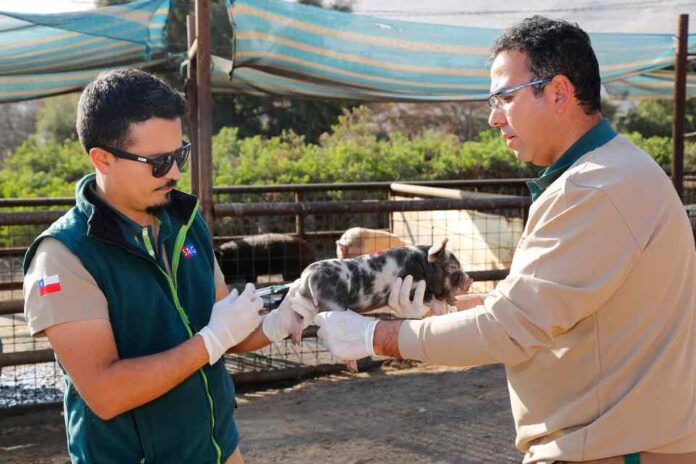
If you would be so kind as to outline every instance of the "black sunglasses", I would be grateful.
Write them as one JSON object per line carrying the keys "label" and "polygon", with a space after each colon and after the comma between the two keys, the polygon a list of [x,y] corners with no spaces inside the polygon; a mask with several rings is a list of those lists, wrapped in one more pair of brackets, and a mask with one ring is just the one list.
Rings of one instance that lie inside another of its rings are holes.
{"label": "black sunglasses", "polygon": [[147,157],[135,154],[115,148],[105,146],[99,147],[109,152],[116,157],[145,163],[152,165],[152,175],[155,177],[163,177],[170,169],[175,161],[180,171],[183,169],[191,151],[191,144],[182,140],[182,146],[176,150],[172,152],[160,154],[152,157]]}

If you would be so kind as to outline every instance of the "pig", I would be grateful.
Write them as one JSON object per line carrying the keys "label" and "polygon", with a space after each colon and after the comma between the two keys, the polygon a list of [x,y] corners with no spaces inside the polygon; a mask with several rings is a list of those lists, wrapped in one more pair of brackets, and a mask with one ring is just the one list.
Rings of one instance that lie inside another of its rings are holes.
{"label": "pig", "polygon": [[303,239],[284,234],[269,233],[247,236],[237,240],[226,242],[219,247],[218,256],[218,262],[223,273],[228,281],[240,280],[247,281],[255,281],[259,275],[282,274],[284,280],[293,280],[298,278],[306,267],[315,261],[315,252]]}
{"label": "pig", "polygon": [[[432,246],[413,246],[392,248],[385,251],[349,259],[331,259],[319,261],[310,265],[303,271],[296,291],[300,295],[313,301],[320,311],[343,310],[348,309],[362,313],[387,305],[389,295],[392,285],[397,278],[412,275],[415,281],[426,280],[424,303],[429,305],[439,300],[454,304],[455,296],[467,292],[472,281],[462,269],[456,257],[446,249],[447,238],[439,244]],[[293,340],[297,342],[301,333],[302,322],[298,321],[297,330],[293,330]]]}
{"label": "pig", "polygon": [[339,259],[353,258],[361,255],[379,252],[391,248],[409,245],[412,244],[391,233],[386,231],[359,227],[354,227],[345,231],[338,241],[336,241],[336,254]]}

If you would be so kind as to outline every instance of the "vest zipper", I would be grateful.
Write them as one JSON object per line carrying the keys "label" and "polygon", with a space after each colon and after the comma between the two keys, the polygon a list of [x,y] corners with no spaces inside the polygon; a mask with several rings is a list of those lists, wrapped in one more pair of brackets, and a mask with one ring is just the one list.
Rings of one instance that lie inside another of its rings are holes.
{"label": "vest zipper", "polygon": [[[173,259],[171,265],[171,276],[154,260],[155,266],[165,277],[178,313],[190,338],[193,336],[189,318],[182,307],[178,298],[177,285],[177,272],[182,248],[188,231],[192,223],[199,208],[199,202],[197,201],[192,213],[187,224],[183,225],[176,238],[173,250]],[[202,378],[209,403],[211,412],[211,440],[217,455],[216,463],[221,464],[222,451],[214,435],[215,418],[214,409],[214,402],[210,392],[207,376],[201,367],[199,370]],[[152,244],[146,229],[143,229],[143,237],[145,245],[151,258],[154,258]],[[130,249],[123,246],[122,244],[108,240],[101,240],[120,247],[133,254],[149,260],[147,256],[141,253],[135,253]]]}
{"label": "vest zipper", "polygon": [[[171,270],[173,278],[158,265],[157,267],[167,280],[178,313],[187,331],[189,338],[193,337],[193,333],[190,325],[190,321],[178,298],[177,285],[177,272],[182,248],[188,231],[193,221],[198,210],[198,201],[187,224],[182,227],[176,238],[173,250],[173,257],[171,265]],[[201,374],[210,407],[211,419],[211,440],[217,455],[217,464],[221,464],[222,451],[214,435],[215,418],[214,407],[214,402],[210,392],[207,376],[201,367],[198,372]]]}

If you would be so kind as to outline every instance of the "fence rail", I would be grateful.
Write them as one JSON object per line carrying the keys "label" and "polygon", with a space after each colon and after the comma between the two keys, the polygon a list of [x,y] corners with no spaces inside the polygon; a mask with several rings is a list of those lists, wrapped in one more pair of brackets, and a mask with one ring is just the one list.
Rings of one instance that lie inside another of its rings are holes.
{"label": "fence rail", "polygon": [[[506,227],[524,224],[530,204],[526,191],[526,179],[476,180],[397,182],[372,182],[329,184],[230,186],[214,188],[213,193],[221,199],[214,206],[215,230],[214,243],[240,242],[250,235],[258,234],[262,222],[266,231],[281,232],[288,237],[312,244],[317,250],[317,259],[333,256],[336,240],[349,227],[357,225],[393,233],[399,225],[400,233],[410,232],[412,242],[435,240],[444,233],[437,228],[443,222],[450,233],[458,230],[459,222],[465,219],[481,227],[484,234],[499,245],[492,246],[487,256],[495,261],[481,263],[466,272],[478,283],[499,281],[507,276],[510,258],[502,252],[505,241],[514,242],[515,237]],[[47,344],[34,341],[28,334],[23,318],[21,259],[39,226],[51,223],[65,212],[56,209],[74,204],[74,198],[0,199],[0,230],[8,246],[0,249],[0,265],[7,264],[0,271],[0,338],[5,346],[4,354],[0,349],[0,368],[17,370],[45,366],[54,366],[51,376],[60,377],[52,351]],[[292,378],[337,370],[336,360],[318,346],[311,330],[298,348],[284,341],[252,354],[228,356],[225,363],[237,383],[249,383]],[[2,373],[3,379],[11,378],[22,389],[31,388],[31,382],[39,382],[43,373],[30,373],[16,371],[12,374]],[[696,203],[696,175],[686,175],[685,190],[691,192],[684,202]],[[12,404],[20,409],[28,403],[45,401],[22,397]],[[461,239],[459,252],[477,253],[481,251],[467,248],[471,245]],[[9,409],[3,402],[0,388],[0,413]],[[22,232],[22,237],[13,235],[13,230]],[[333,197],[350,198],[329,201]],[[281,259],[292,258],[286,252]],[[379,192],[379,199],[369,192]],[[346,195],[332,192],[353,192]],[[287,198],[295,201],[278,201]]]}

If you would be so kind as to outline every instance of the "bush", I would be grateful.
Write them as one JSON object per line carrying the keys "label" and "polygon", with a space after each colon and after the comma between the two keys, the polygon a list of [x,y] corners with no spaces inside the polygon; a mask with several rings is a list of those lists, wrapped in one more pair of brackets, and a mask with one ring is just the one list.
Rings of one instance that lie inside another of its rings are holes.
{"label": "bush", "polygon": [[32,136],[19,146],[13,155],[8,157],[4,160],[0,174],[0,192],[2,197],[30,197],[73,196],[76,181],[93,170],[90,160],[83,150],[78,141],[68,140],[62,143],[51,140],[41,143],[36,136]]}
{"label": "bush", "polygon": [[519,162],[505,146],[501,138],[492,131],[482,132],[478,141],[460,142],[456,136],[429,131],[420,136],[409,138],[396,131],[384,137],[370,120],[371,114],[366,108],[362,107],[340,117],[330,134],[323,134],[318,144],[307,144],[302,137],[290,132],[268,139],[254,137],[238,140],[235,129],[227,128],[220,131],[213,139],[213,161],[215,168],[214,185],[373,181],[518,177],[535,175],[537,170]]}
{"label": "bush", "polygon": [[[223,128],[212,140],[214,182],[215,186],[254,184],[459,179],[535,177],[540,169],[518,161],[495,130],[481,131],[477,140],[462,142],[455,136],[431,131],[410,138],[399,132],[384,134],[372,121],[369,109],[362,107],[341,116],[330,132],[322,135],[317,143],[307,143],[303,137],[289,131],[268,139],[258,136],[240,139],[237,128]],[[66,140],[62,144],[52,140],[42,142],[35,136],[31,136],[4,162],[0,177],[0,196],[7,197],[71,196],[77,179],[94,170],[88,158],[77,141]],[[662,136],[645,137],[635,132],[627,134],[633,142],[651,155],[668,172],[671,165],[671,138]],[[688,143],[686,147],[685,171],[696,171],[696,144]],[[182,176],[179,187],[185,190],[189,187],[189,171]]]}

